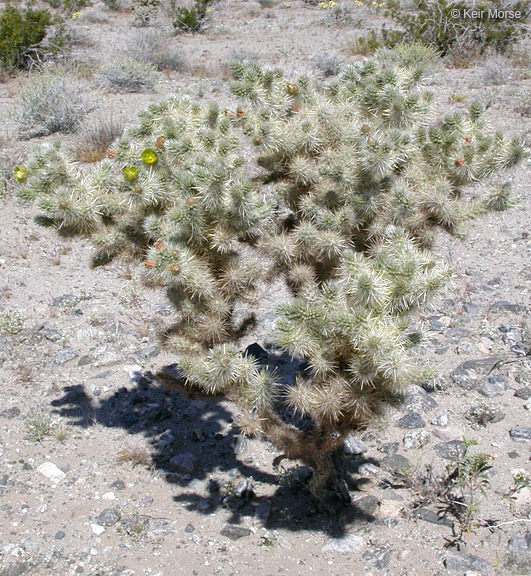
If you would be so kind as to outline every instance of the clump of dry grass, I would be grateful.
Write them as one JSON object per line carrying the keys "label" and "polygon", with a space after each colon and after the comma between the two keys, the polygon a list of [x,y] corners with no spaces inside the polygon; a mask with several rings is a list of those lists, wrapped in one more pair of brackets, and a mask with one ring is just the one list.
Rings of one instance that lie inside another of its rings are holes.
{"label": "clump of dry grass", "polygon": [[122,135],[124,127],[124,123],[111,115],[99,115],[86,122],[82,127],[74,150],[76,158],[80,161],[90,163],[100,161],[105,157],[110,146],[114,141]]}
{"label": "clump of dry grass", "polygon": [[139,445],[126,445],[123,449],[119,451],[116,457],[116,461],[120,463],[129,463],[133,467],[140,465],[145,465],[149,462],[149,457],[147,449],[143,446]]}
{"label": "clump of dry grass", "polygon": [[122,93],[139,92],[152,90],[161,77],[155,66],[149,62],[136,60],[128,56],[122,56],[104,65],[96,76],[96,80],[100,86],[108,90]]}
{"label": "clump of dry grass", "polygon": [[182,71],[186,69],[186,66],[180,51],[172,42],[176,42],[175,38],[170,38],[162,36],[159,31],[148,29],[140,29],[132,39],[127,50],[127,54],[132,58],[139,61],[153,65],[157,70]]}
{"label": "clump of dry grass", "polygon": [[45,66],[42,72],[30,75],[23,85],[17,97],[17,103],[14,110],[14,119],[18,124],[21,137],[26,138],[44,136],[55,133],[66,133],[75,131],[85,115],[94,108],[94,104],[87,98],[88,87],[85,82],[74,76],[72,72],[61,66]]}

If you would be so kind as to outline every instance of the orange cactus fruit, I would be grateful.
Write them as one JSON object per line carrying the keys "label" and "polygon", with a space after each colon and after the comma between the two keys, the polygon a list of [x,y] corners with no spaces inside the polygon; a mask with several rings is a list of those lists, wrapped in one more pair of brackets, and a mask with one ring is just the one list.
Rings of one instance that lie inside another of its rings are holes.
{"label": "orange cactus fruit", "polygon": [[144,263],[145,267],[149,269],[152,269],[154,266],[154,262],[150,260],[146,260]]}
{"label": "orange cactus fruit", "polygon": [[227,118],[232,119],[234,116],[233,112],[228,109],[225,109],[224,112],[224,114]]}
{"label": "orange cactus fruit", "polygon": [[161,136],[156,139],[155,146],[157,148],[160,150],[164,149],[165,141],[166,141],[165,137]]}
{"label": "orange cactus fruit", "polygon": [[171,274],[175,276],[179,274],[181,270],[179,266],[176,264],[174,264],[170,266],[169,270]]}
{"label": "orange cactus fruit", "polygon": [[115,158],[116,154],[116,151],[114,150],[109,150],[107,153],[107,157],[110,159]]}
{"label": "orange cactus fruit", "polygon": [[160,240],[155,243],[155,248],[158,252],[162,251],[163,247],[164,247],[164,243]]}
{"label": "orange cactus fruit", "polygon": [[245,114],[244,110],[239,107],[238,107],[236,111],[236,114],[238,118],[240,118],[244,116]]}
{"label": "orange cactus fruit", "polygon": [[466,137],[465,140],[465,145],[470,146],[472,142],[470,137]]}
{"label": "orange cactus fruit", "polygon": [[455,166],[462,166],[464,162],[463,158],[456,158],[454,162]]}

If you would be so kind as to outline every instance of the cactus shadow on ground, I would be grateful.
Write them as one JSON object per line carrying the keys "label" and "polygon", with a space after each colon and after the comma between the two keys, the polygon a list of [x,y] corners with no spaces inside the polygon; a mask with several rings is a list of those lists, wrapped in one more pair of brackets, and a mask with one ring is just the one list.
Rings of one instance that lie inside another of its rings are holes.
{"label": "cactus shadow on ground", "polygon": [[[201,515],[209,515],[216,510],[224,508],[230,511],[229,524],[238,524],[245,518],[253,517],[272,529],[323,531],[334,536],[343,534],[347,525],[371,522],[375,519],[370,512],[355,502],[339,510],[318,508],[303,486],[311,471],[304,467],[286,468],[284,474],[264,471],[253,464],[251,459],[238,453],[242,440],[237,428],[228,426],[234,417],[228,410],[222,397],[206,397],[185,391],[147,371],[134,387],[117,389],[110,397],[100,400],[91,398],[82,385],[67,386],[63,388],[63,396],[51,401],[56,413],[69,421],[71,425],[86,428],[97,425],[125,430],[131,435],[142,435],[150,444],[150,465],[164,476],[168,484],[176,484],[183,489],[173,499],[188,510]],[[233,487],[242,479],[252,478],[257,493],[249,500],[227,492],[227,482]],[[172,462],[172,457],[184,454],[193,454],[193,470],[186,474],[186,464]],[[347,462],[347,474],[354,472],[361,462]],[[198,479],[203,488],[196,488]]]}

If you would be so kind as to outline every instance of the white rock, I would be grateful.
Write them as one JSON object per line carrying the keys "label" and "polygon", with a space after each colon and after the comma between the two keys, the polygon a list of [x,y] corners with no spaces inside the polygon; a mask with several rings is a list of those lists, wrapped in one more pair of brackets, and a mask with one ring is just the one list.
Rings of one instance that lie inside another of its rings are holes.
{"label": "white rock", "polygon": [[342,553],[356,552],[362,548],[364,544],[364,541],[362,537],[354,534],[350,534],[342,537],[336,538],[331,538],[328,542],[323,548],[323,552],[330,552],[330,551]]}
{"label": "white rock", "polygon": [[91,524],[91,528],[93,533],[98,536],[99,536],[105,532],[105,527],[102,526],[98,524]]}
{"label": "white rock", "polygon": [[113,500],[116,498],[114,494],[114,492],[110,491],[103,494],[102,497],[103,500]]}
{"label": "white rock", "polygon": [[38,467],[37,470],[39,472],[49,479],[56,482],[63,480],[67,475],[54,464],[50,462],[45,462]]}

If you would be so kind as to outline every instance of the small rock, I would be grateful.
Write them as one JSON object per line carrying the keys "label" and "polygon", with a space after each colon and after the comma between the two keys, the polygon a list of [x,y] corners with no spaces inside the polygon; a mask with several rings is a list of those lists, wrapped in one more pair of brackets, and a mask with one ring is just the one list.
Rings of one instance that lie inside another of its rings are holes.
{"label": "small rock", "polygon": [[458,572],[463,573],[469,570],[475,570],[480,572],[490,572],[492,568],[491,564],[487,561],[477,556],[464,553],[457,552],[448,555],[445,560],[446,569],[450,572]]}
{"label": "small rock", "polygon": [[243,499],[248,500],[252,499],[255,493],[252,483],[248,479],[244,479],[239,482],[235,488],[235,494],[239,497]]}
{"label": "small rock", "polygon": [[361,440],[357,439],[354,435],[350,434],[346,439],[343,446],[344,454],[349,455],[360,455],[368,451],[367,447]]}
{"label": "small rock", "polygon": [[405,412],[414,412],[429,411],[437,407],[437,403],[424,389],[417,385],[411,385],[406,389],[403,401],[402,407]]}
{"label": "small rock", "polygon": [[58,482],[66,477],[66,474],[54,464],[50,462],[45,462],[38,467],[37,471],[42,474],[49,479],[55,482]]}
{"label": "small rock", "polygon": [[80,298],[72,294],[64,294],[64,295],[54,298],[53,297],[52,306],[56,306],[73,307],[77,305],[80,301]]}
{"label": "small rock", "polygon": [[461,327],[453,327],[448,330],[445,334],[446,338],[453,342],[459,342],[464,338],[470,335],[469,330]]}
{"label": "small rock", "polygon": [[118,510],[111,508],[107,508],[100,513],[97,518],[97,523],[101,526],[111,526],[115,524],[120,520],[121,516],[120,512]]}
{"label": "small rock", "polygon": [[508,542],[508,551],[518,551],[527,550],[528,546],[525,537],[518,535],[513,535]]}
{"label": "small rock", "polygon": [[166,448],[170,446],[174,443],[176,439],[171,430],[165,430],[167,431],[163,432],[159,438],[159,445],[162,447]]}
{"label": "small rock", "polygon": [[141,507],[150,507],[152,504],[154,500],[153,497],[149,496],[145,496],[139,501],[138,506]]}
{"label": "small rock", "polygon": [[489,381],[485,382],[481,385],[479,389],[479,393],[488,398],[491,398],[495,396],[503,395],[504,391],[505,391],[505,387],[497,382],[492,382],[490,378]]}
{"label": "small rock", "polygon": [[497,356],[490,356],[488,357],[465,361],[459,365],[452,375],[453,380],[461,387],[466,390],[470,390],[476,387],[479,372],[487,371],[498,362],[501,358]]}
{"label": "small rock", "polygon": [[426,508],[420,508],[413,511],[413,516],[422,520],[429,523],[438,525],[445,526],[452,528],[454,524],[450,519],[440,516],[436,513]]}
{"label": "small rock", "polygon": [[134,351],[133,353],[138,359],[145,360],[149,358],[155,357],[160,354],[160,347],[156,345],[152,346],[141,348]]}
{"label": "small rock", "polygon": [[375,568],[378,570],[382,570],[386,569],[389,565],[393,554],[393,550],[386,546],[380,546],[368,551],[363,554],[362,559],[366,564]]}
{"label": "small rock", "polygon": [[251,532],[250,529],[239,526],[230,525],[226,525],[220,532],[220,534],[227,537],[232,540],[237,540],[244,537],[250,536]]}
{"label": "small rock", "polygon": [[390,471],[395,471],[406,470],[410,468],[411,464],[408,458],[402,455],[396,453],[394,454],[390,454],[381,460],[382,467],[383,467]]}
{"label": "small rock", "polygon": [[446,460],[458,460],[464,455],[465,451],[465,445],[462,441],[458,440],[453,440],[448,442],[436,444],[434,447],[435,452],[442,458]]}
{"label": "small rock", "polygon": [[246,437],[240,434],[235,436],[234,435],[233,441],[232,439],[234,452],[237,456],[247,451],[247,442]]}
{"label": "small rock", "polygon": [[435,425],[436,426],[445,428],[449,426],[450,422],[450,418],[449,418],[448,414],[440,414],[442,415],[436,417],[431,420],[431,424]]}
{"label": "small rock", "polygon": [[85,355],[81,357],[78,362],[78,366],[81,367],[93,364],[94,360],[95,359],[91,356],[89,355]]}
{"label": "small rock", "polygon": [[24,562],[18,562],[9,565],[2,573],[2,576],[20,576],[26,573],[28,569],[28,565]]}
{"label": "small rock", "polygon": [[195,527],[190,523],[186,525],[185,530],[184,528],[185,533],[193,533],[195,531]]}
{"label": "small rock", "polygon": [[99,524],[92,523],[91,526],[92,533],[96,535],[97,536],[99,536],[105,532],[105,527]]}
{"label": "small rock", "polygon": [[62,336],[57,330],[50,328],[43,328],[42,331],[43,336],[48,340],[53,342],[57,342],[61,340]]}
{"label": "small rock", "polygon": [[468,314],[472,316],[476,316],[480,311],[480,306],[476,304],[472,303],[466,303],[464,306],[464,311]]}
{"label": "small rock", "polygon": [[364,541],[363,537],[353,534],[348,534],[344,536],[336,538],[331,538],[328,542],[322,549],[323,552],[352,553],[359,551],[364,545]]}
{"label": "small rock", "polygon": [[60,540],[64,538],[65,536],[66,535],[64,531],[61,530],[56,532],[55,537],[56,540]]}
{"label": "small rock", "polygon": [[523,387],[525,388],[520,388],[515,391],[514,394],[515,397],[525,400],[527,400],[531,398],[531,388],[527,388]]}
{"label": "small rock", "polygon": [[59,351],[55,354],[54,359],[55,364],[62,365],[73,359],[79,355],[71,348],[65,348]]}
{"label": "small rock", "polygon": [[116,489],[120,491],[125,489],[125,484],[123,480],[118,479],[111,484],[111,487]]}
{"label": "small rock", "polygon": [[195,533],[192,537],[192,541],[196,544],[200,544],[202,541],[202,537],[200,535],[196,534]]}
{"label": "small rock", "polygon": [[531,427],[523,426],[515,426],[509,430],[510,435],[513,441],[518,442],[527,442],[531,441]]}
{"label": "small rock", "polygon": [[408,412],[395,423],[400,428],[412,429],[419,428],[424,428],[426,425],[420,414],[416,412]]}
{"label": "small rock", "polygon": [[426,445],[430,442],[431,438],[430,433],[425,430],[416,431],[405,433],[403,440],[404,449],[407,450],[418,449]]}
{"label": "small rock", "polygon": [[192,474],[195,470],[197,459],[194,455],[188,452],[185,452],[174,456],[170,459],[170,463],[178,472],[188,474]]}
{"label": "small rock", "polygon": [[506,311],[518,313],[524,311],[525,309],[524,307],[518,304],[513,304],[505,300],[501,300],[496,302],[491,306],[491,310],[498,311]]}

